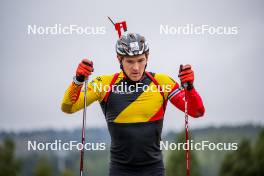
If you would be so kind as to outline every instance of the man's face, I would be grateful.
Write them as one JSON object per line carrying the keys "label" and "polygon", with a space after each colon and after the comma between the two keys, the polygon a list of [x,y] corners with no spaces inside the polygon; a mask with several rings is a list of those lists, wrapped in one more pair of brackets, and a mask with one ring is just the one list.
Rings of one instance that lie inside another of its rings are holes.
{"label": "man's face", "polygon": [[[147,59],[145,54],[141,54],[141,55],[130,57],[124,57],[122,60],[122,62],[123,68],[128,77],[133,81],[139,81],[141,78],[143,74],[145,69],[145,65],[147,64]],[[120,58],[119,59],[120,61]]]}

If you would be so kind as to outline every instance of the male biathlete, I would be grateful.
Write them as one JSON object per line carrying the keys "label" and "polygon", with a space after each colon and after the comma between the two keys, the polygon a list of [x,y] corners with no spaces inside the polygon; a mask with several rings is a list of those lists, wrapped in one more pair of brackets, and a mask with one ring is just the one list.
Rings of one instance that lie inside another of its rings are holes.
{"label": "male biathlete", "polygon": [[[193,85],[194,79],[194,74],[190,65],[185,65],[180,69],[179,76],[182,84],[188,84],[185,92],[180,85],[167,75],[150,72],[145,71],[147,65],[149,53],[149,47],[144,37],[135,33],[130,33],[120,37],[116,44],[117,57],[119,61],[121,70],[120,72],[112,75],[104,75],[96,78],[88,84],[87,99],[87,106],[95,101],[99,101],[106,120],[111,138],[111,152],[109,176],[164,176],[165,174],[160,144],[163,121],[165,111],[168,99],[174,106],[184,112],[185,104],[183,99],[185,95],[188,102],[188,114],[195,118],[203,116],[205,111],[202,100]],[[93,63],[87,59],[83,59],[78,66],[75,77],[65,93],[61,107],[62,111],[66,113],[73,113],[83,108],[84,94],[81,90],[84,82],[93,72]],[[117,86],[122,86],[124,89],[120,91]],[[109,88],[100,89],[100,86]]]}

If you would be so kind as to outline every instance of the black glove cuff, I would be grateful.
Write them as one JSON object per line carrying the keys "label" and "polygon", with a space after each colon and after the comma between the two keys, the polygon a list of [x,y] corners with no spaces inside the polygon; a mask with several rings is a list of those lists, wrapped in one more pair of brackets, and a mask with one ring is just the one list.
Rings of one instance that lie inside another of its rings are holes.
{"label": "black glove cuff", "polygon": [[[84,79],[81,78],[81,76],[74,76],[73,78],[73,82],[78,85],[82,85],[84,83]],[[83,80],[83,81],[82,82],[82,80]]]}
{"label": "black glove cuff", "polygon": [[187,90],[192,90],[194,88],[193,84],[188,82],[187,85]]}
{"label": "black glove cuff", "polygon": [[85,78],[82,74],[81,76],[76,76],[76,80],[80,82],[84,82]]}

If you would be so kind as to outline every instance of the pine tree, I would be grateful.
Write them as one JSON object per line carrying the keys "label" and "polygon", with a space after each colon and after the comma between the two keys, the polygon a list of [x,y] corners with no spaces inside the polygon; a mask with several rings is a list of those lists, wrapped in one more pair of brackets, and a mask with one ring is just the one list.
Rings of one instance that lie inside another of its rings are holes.
{"label": "pine tree", "polygon": [[15,145],[12,139],[8,138],[4,140],[3,145],[4,146],[0,146],[0,176],[14,176],[18,175],[18,174],[20,170],[20,162],[17,160],[16,160],[14,155]]}
{"label": "pine tree", "polygon": [[52,176],[52,167],[49,163],[47,158],[44,156],[42,156],[39,160],[36,166],[35,173],[34,175],[39,176]]}
{"label": "pine tree", "polygon": [[256,176],[263,176],[264,174],[264,131],[263,129],[260,133],[254,149],[254,156],[256,164],[255,163],[257,172]]}
{"label": "pine tree", "polygon": [[[166,175],[169,176],[186,176],[186,160],[185,155],[186,151],[182,149],[178,150],[171,150],[169,154],[168,158],[166,162]],[[191,160],[190,167],[191,165],[190,171],[191,169],[191,176],[200,176],[199,170],[199,166],[195,155],[195,152],[191,151],[190,152]],[[176,145],[178,143],[185,143],[185,133],[183,132],[179,134],[175,141],[176,141]]]}
{"label": "pine tree", "polygon": [[74,172],[73,171],[69,169],[65,169],[62,174],[62,176],[74,176]]}
{"label": "pine tree", "polygon": [[260,134],[254,147],[251,147],[250,141],[245,139],[241,142],[238,148],[238,150],[231,153],[227,154],[224,160],[223,160],[219,175],[222,176],[238,176],[236,175],[243,176],[263,176],[264,174],[264,130],[262,130]]}

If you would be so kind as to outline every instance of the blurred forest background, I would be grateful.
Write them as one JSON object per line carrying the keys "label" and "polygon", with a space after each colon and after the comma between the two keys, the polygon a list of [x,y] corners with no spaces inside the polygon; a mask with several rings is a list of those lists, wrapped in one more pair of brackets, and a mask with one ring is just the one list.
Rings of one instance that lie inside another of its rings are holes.
{"label": "blurred forest background", "polygon": [[[238,150],[234,151],[211,151],[207,150],[203,151],[192,151],[191,156],[191,176],[264,176],[264,130],[263,126],[245,125],[244,126],[228,127],[229,126],[215,127],[211,127],[200,129],[191,130],[191,139],[198,143],[203,140],[207,140],[211,142],[238,143]],[[27,141],[49,142],[53,142],[57,139],[63,142],[76,141],[80,141],[81,130],[77,129],[70,131],[57,131],[51,130],[13,133],[1,132],[0,135],[0,176],[74,176],[79,174],[79,155],[79,151],[27,151]],[[105,176],[108,172],[110,137],[106,128],[100,128],[87,129],[87,142],[105,142],[107,147],[106,150],[92,151],[85,151],[85,175],[92,176]],[[185,176],[185,152],[182,150],[167,150],[163,152],[167,176]],[[162,138],[163,141],[178,142],[184,142],[185,138],[184,133],[167,132]]]}

